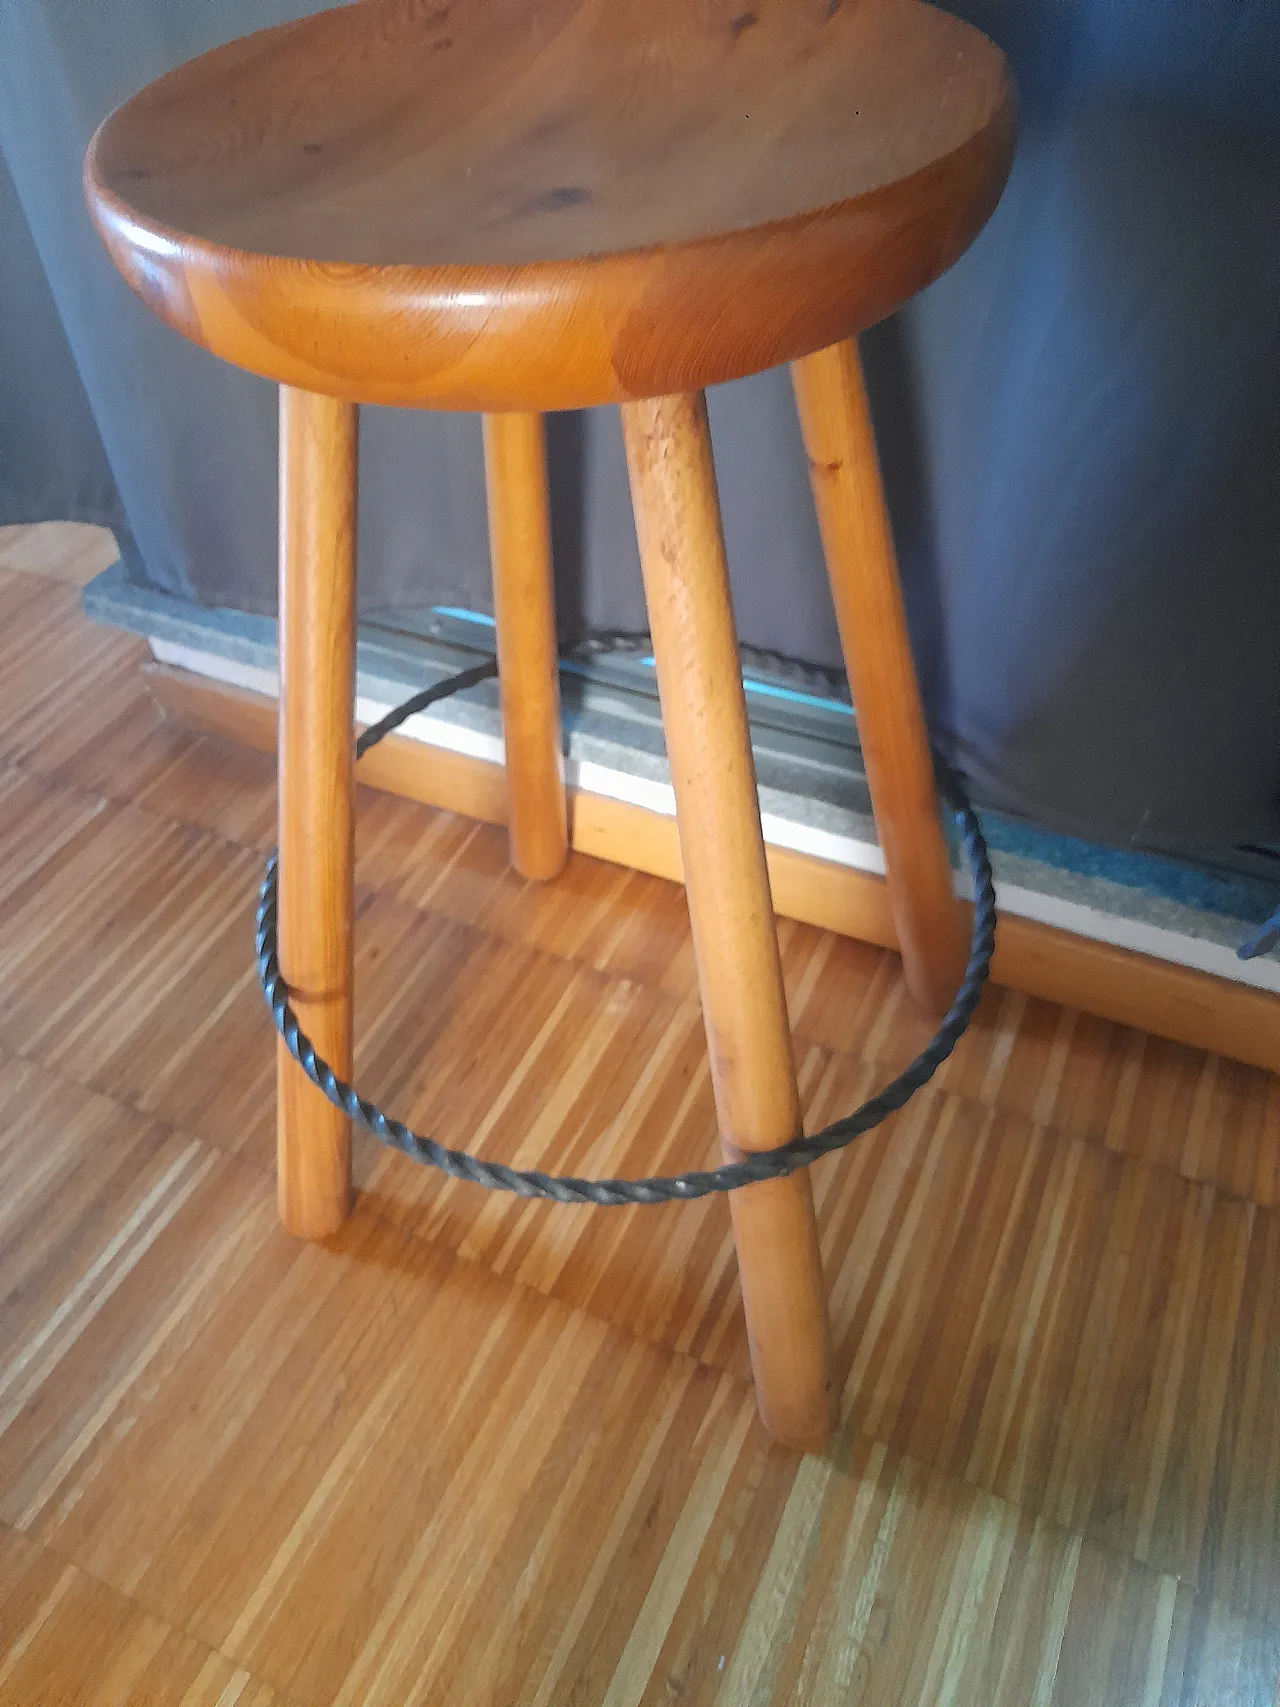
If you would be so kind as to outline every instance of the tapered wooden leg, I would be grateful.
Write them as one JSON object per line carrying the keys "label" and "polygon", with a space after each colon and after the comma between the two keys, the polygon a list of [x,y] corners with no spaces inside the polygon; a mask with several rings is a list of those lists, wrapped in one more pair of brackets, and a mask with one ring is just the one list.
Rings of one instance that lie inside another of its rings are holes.
{"label": "tapered wooden leg", "polygon": [[886,871],[889,899],[909,989],[917,1003],[932,1014],[944,1013],[957,991],[966,963],[966,941],[939,816],[934,778],[857,344],[852,339],[795,362],[792,373],[830,581],[857,716],[858,730]]}
{"label": "tapered wooden leg", "polygon": [[[699,393],[626,404],[622,411],[632,489],[721,1138],[727,1156],[775,1147],[801,1132],[801,1117],[764,848],[704,399]],[[828,1439],[832,1418],[829,1329],[811,1190],[807,1171],[730,1194],[759,1410],[778,1439],[798,1449],[817,1450]]]}
{"label": "tapered wooden leg", "polygon": [[[348,402],[282,387],[280,417],[280,498],[279,929],[280,961],[302,1029],[341,1076],[350,1078],[352,1049],[354,763],[353,730],[355,626],[356,408]],[[338,1229],[348,1213],[350,1186],[349,1122],[310,1083],[278,1042],[278,1193],[280,1218],[289,1232],[320,1239]]]}
{"label": "tapered wooden leg", "polygon": [[484,417],[484,442],[503,725],[511,860],[520,874],[533,879],[551,879],[563,869],[568,853],[544,422],[540,414],[504,413]]}

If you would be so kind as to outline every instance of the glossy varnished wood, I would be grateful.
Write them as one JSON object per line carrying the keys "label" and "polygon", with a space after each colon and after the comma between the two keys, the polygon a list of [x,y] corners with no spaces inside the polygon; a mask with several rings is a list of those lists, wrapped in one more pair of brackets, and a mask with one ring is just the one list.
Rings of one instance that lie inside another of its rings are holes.
{"label": "glossy varnished wood", "polygon": [[[280,402],[280,517],[279,932],[280,960],[302,1028],[339,1076],[349,1077],[352,1055],[352,933],[353,925],[356,446],[356,409],[337,400],[282,387]],[[281,1220],[295,1234],[316,1239],[334,1232],[346,1217],[350,1187],[349,1122],[305,1078],[282,1044],[278,1046],[278,1189]]]}
{"label": "glossy varnished wood", "polygon": [[[0,569],[0,1699],[26,1707],[93,1701],[177,1707],[552,1707],[595,1704],[1049,1707],[1271,1707],[1279,1662],[1276,1416],[1280,1400],[1280,1097],[1274,1077],[1008,991],[992,993],[930,1093],[813,1176],[843,1390],[841,1429],[828,1453],[798,1461],[755,1423],[728,1226],[717,1202],[608,1214],[490,1199],[359,1143],[357,1212],[325,1246],[284,1235],[271,1202],[273,1041],[248,958],[248,918],[275,811],[271,759],[161,718],[140,678],[141,642],[85,623],[73,585]],[[505,832],[367,791],[359,819],[360,1082],[423,1128],[530,1165],[630,1169],[690,1162],[714,1146],[715,1120],[683,897],[677,887],[579,856],[554,884],[528,884],[506,870]],[[923,1032],[892,955],[786,921],[779,936],[807,1120],[841,1114],[918,1048]],[[31,570],[42,534],[18,542]]]}
{"label": "glossy varnished wood", "polygon": [[500,411],[575,406],[684,390],[750,373],[830,344],[887,314],[960,255],[995,205],[1011,159],[1014,102],[1003,56],[970,26],[914,0],[714,0],[696,7],[669,0],[368,0],[229,43],[160,79],[108,118],[95,139],[85,169],[90,206],[117,265],[157,314],[223,358],[288,384],[375,402]]}
{"label": "glossy varnished wood", "polygon": [[484,418],[484,445],[505,762],[508,819],[513,866],[525,876],[546,881],[559,873],[569,852],[560,715],[558,646],[556,634],[545,430],[541,414],[501,414]]}
{"label": "glossy varnished wood", "polygon": [[885,863],[889,900],[909,985],[924,1010],[940,1016],[949,1007],[964,974],[968,935],[953,891],[950,858],[940,823],[937,795],[872,426],[856,344],[847,341],[793,363],[793,379],[825,555],[857,719],[859,741]]}
{"label": "glossy varnished wood", "polygon": [[[802,1122],[759,814],[756,779],[739,660],[705,402],[700,393],[624,405],[623,429],[679,828],[684,873],[721,1140],[726,1156],[774,1148],[801,1133]],[[802,1172],[735,1192],[730,1199],[756,1387],[764,1422],[781,1441],[816,1450],[829,1438],[833,1406],[827,1309],[809,1177]]]}

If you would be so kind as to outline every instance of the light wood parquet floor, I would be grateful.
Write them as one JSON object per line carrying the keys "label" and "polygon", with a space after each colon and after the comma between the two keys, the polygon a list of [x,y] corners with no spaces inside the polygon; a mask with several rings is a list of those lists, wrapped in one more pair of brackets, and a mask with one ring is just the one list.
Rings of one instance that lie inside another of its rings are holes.
{"label": "light wood parquet floor", "polygon": [[[84,621],[76,586],[110,558],[96,532],[60,526],[0,532],[0,1703],[156,1707],[625,1707],[718,1704],[1231,1707],[1275,1702],[1280,1654],[1280,1090],[1267,1074],[999,990],[933,1086],[891,1123],[814,1170],[843,1392],[843,1430],[827,1457],[799,1460],[769,1444],[754,1417],[726,1212],[721,1201],[633,1211],[577,1211],[487,1197],[359,1143],[359,1206],[344,1233],[323,1248],[295,1243],[276,1226],[272,1182],[272,1035],[251,967],[251,912],[275,808],[271,765],[260,756],[166,723],[145,693],[142,645]],[[645,1172],[705,1162],[715,1134],[682,894],[663,882],[575,856],[561,881],[539,889],[512,877],[499,831],[366,792],[359,824],[358,1080],[415,1125],[494,1155],[574,1171]],[[925,1038],[891,955],[785,921],[780,928],[807,1118],[822,1123],[875,1089]]]}

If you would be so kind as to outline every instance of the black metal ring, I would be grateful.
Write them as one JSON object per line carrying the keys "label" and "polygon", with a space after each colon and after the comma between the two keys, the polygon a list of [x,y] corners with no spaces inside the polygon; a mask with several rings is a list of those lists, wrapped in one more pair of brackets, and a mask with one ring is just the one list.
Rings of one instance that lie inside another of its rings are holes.
{"label": "black metal ring", "polygon": [[[973,930],[967,967],[960,989],[933,1039],[896,1079],[852,1113],[815,1134],[713,1169],[640,1179],[590,1179],[556,1176],[485,1161],[417,1134],[382,1111],[336,1074],[299,1027],[277,957],[278,850],[272,851],[261,887],[256,917],[256,946],[259,980],[278,1031],[301,1070],[332,1104],[386,1145],[449,1176],[490,1189],[565,1203],[610,1206],[685,1201],[788,1175],[845,1146],[901,1108],[951,1054],[977,1006],[988,975],[995,939],[996,903],[989,853],[976,815],[951,770],[936,759],[940,785],[961,826],[965,852],[974,882]],[[497,672],[494,661],[437,684],[403,704],[360,738],[359,755],[413,712]]]}

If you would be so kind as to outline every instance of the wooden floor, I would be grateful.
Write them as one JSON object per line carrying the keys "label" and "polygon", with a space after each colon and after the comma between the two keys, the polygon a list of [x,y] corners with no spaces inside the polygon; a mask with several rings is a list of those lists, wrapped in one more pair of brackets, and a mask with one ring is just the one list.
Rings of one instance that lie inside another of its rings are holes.
{"label": "wooden floor", "polygon": [[[359,1204],[347,1230],[324,1249],[294,1242],[276,1228],[272,1184],[272,1035],[251,968],[251,908],[274,813],[269,761],[163,722],[142,686],[140,644],[83,621],[74,584],[100,565],[101,547],[76,530],[10,530],[0,541],[0,1703],[180,1707],[813,1704],[1135,1707],[1274,1702],[1280,1657],[1280,1093],[1266,1074],[999,991],[938,1080],[892,1123],[814,1170],[843,1389],[843,1430],[829,1456],[799,1461],[769,1444],[755,1420],[724,1202],[625,1212],[531,1206],[450,1184],[370,1145],[358,1148]],[[714,1152],[713,1118],[681,891],[576,855],[562,880],[537,889],[508,872],[501,833],[373,793],[360,802],[358,1079],[418,1127],[507,1159],[581,1171],[636,1172],[704,1163]],[[781,927],[800,1072],[811,1122],[850,1108],[924,1039],[890,955],[795,924]]]}

